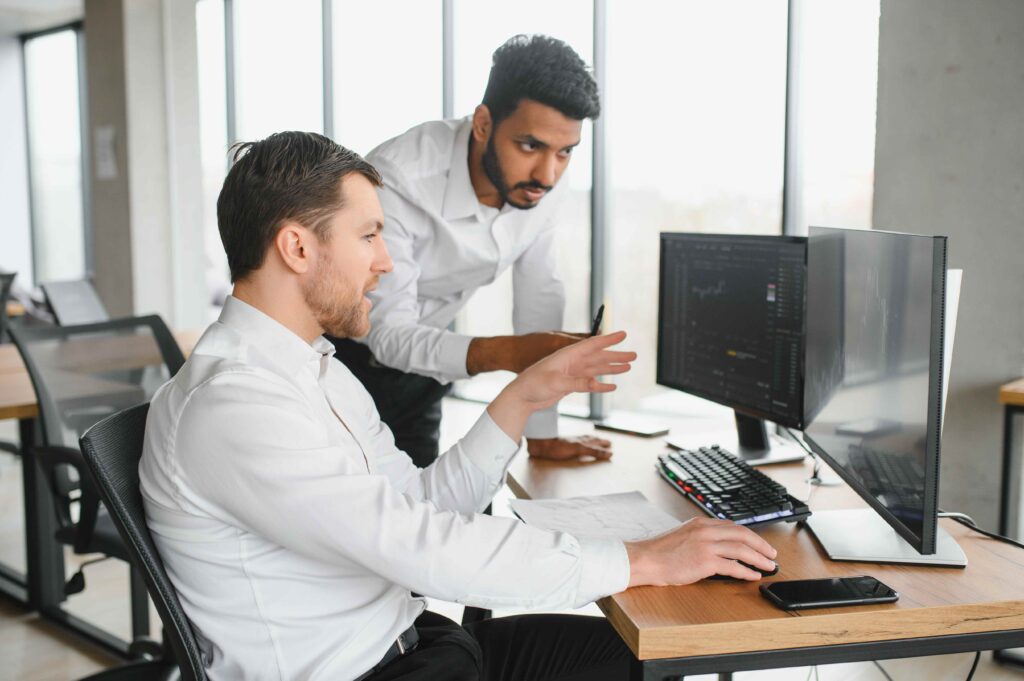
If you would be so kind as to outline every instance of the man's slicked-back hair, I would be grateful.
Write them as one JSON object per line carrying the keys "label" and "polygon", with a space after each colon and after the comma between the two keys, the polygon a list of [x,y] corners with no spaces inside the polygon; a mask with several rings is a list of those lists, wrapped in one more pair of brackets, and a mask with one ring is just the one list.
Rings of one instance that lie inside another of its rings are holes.
{"label": "man's slicked-back hair", "polygon": [[218,227],[227,258],[232,282],[236,282],[262,266],[266,253],[285,221],[294,221],[310,229],[323,241],[329,236],[328,219],[345,204],[341,189],[341,179],[352,172],[360,173],[375,186],[382,186],[380,173],[359,155],[320,134],[290,131],[275,133],[260,141],[241,143],[234,145],[234,162],[226,177],[217,202]]}
{"label": "man's slicked-back hair", "polygon": [[520,34],[509,39],[494,52],[490,74],[482,103],[488,107],[495,126],[514,111],[522,99],[529,99],[554,108],[569,118],[580,120],[596,118],[600,113],[600,102],[597,84],[587,66],[575,51],[563,41],[543,35],[528,36]]}

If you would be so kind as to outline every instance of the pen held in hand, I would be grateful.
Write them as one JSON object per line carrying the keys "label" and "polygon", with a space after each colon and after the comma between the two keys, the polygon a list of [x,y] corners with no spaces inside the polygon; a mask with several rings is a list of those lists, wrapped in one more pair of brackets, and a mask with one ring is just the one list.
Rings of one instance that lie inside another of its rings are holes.
{"label": "pen held in hand", "polygon": [[590,334],[591,337],[598,335],[600,331],[605,308],[605,304],[601,304],[594,318]]}

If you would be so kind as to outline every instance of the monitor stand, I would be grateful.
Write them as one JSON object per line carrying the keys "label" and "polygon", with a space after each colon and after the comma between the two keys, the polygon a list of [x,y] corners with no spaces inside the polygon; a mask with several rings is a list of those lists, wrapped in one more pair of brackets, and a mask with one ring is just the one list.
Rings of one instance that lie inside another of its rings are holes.
{"label": "monitor stand", "polygon": [[738,438],[736,449],[732,451],[749,465],[758,465],[802,460],[807,452],[796,442],[775,433],[769,434],[764,420],[734,411]]}
{"label": "monitor stand", "polygon": [[736,424],[735,434],[716,429],[714,433],[693,432],[665,437],[666,443],[677,449],[693,449],[705,446],[717,445],[734,454],[750,465],[759,465],[800,461],[805,457],[806,452],[800,444],[777,433],[769,433],[763,420],[735,412]]}
{"label": "monitor stand", "polygon": [[815,510],[806,522],[823,548],[832,560],[880,563],[892,563],[947,567],[966,567],[968,559],[959,545],[941,526],[937,526],[936,554],[921,554],[893,530],[876,512],[869,508],[847,510]]}

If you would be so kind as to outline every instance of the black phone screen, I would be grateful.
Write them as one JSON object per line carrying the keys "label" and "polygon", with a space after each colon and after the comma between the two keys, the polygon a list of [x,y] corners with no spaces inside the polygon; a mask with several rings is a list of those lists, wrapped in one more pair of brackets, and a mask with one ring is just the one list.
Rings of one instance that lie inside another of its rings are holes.
{"label": "black phone screen", "polygon": [[772,599],[784,607],[794,607],[819,605],[857,604],[893,601],[898,597],[897,593],[891,588],[872,577],[866,576],[807,580],[781,581],[763,585],[762,590]]}

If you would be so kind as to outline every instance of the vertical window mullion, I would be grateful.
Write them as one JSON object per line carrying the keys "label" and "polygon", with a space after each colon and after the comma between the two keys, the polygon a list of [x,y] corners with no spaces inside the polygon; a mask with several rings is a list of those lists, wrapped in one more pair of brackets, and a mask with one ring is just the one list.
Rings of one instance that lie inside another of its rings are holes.
{"label": "vertical window mullion", "polygon": [[[591,250],[590,307],[594,311],[605,302],[605,278],[607,237],[607,211],[606,122],[603,114],[593,122],[591,206]],[[594,0],[593,21],[593,72],[603,104],[607,100],[607,4],[606,0]],[[589,399],[590,417],[595,420],[606,416],[606,401],[603,394],[591,393]]]}
{"label": "vertical window mullion", "polygon": [[[236,96],[237,92],[235,76],[235,32],[236,28],[234,6],[234,0],[224,0],[225,54],[226,113],[226,119],[227,140],[229,145],[238,142],[237,129],[237,119]],[[230,167],[231,162],[230,154],[226,164]]]}
{"label": "vertical window mullion", "polygon": [[333,63],[334,59],[333,50],[333,0],[322,0],[322,59],[323,97],[323,125],[324,135],[330,139],[334,139],[334,114]]}
{"label": "vertical window mullion", "polygon": [[442,117],[448,119],[454,117],[454,37],[453,33],[454,23],[454,0],[442,0]]}

